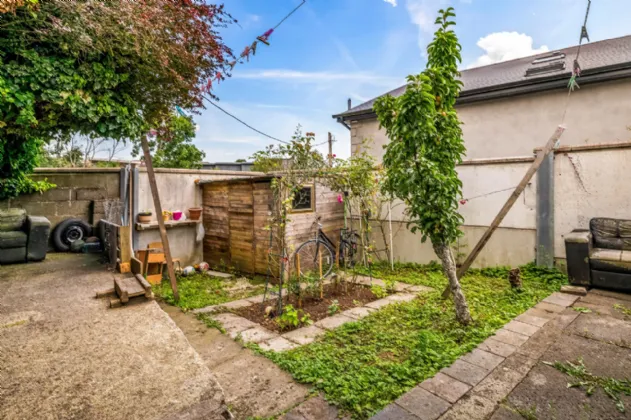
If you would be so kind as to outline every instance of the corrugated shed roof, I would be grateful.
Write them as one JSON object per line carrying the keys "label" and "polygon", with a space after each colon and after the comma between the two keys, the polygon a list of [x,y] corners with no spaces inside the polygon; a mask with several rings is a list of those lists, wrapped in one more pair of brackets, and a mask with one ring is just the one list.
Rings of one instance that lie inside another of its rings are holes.
{"label": "corrugated shed roof", "polygon": [[[460,95],[461,98],[484,92],[499,90],[521,84],[535,84],[565,75],[569,78],[578,46],[574,46],[565,49],[543,53],[518,59],[470,69],[462,70],[460,78],[464,85]],[[631,63],[631,35],[622,37],[585,44],[581,46],[579,62],[583,75],[623,64]],[[373,99],[334,116],[335,118],[355,115],[360,115],[371,111],[374,102],[377,98]],[[542,67],[553,63],[564,63],[564,68],[535,75],[526,76],[526,71],[531,68]],[[566,54],[563,59],[533,65],[534,60],[549,56],[554,53]],[[382,95],[400,96],[406,90],[406,84]]]}

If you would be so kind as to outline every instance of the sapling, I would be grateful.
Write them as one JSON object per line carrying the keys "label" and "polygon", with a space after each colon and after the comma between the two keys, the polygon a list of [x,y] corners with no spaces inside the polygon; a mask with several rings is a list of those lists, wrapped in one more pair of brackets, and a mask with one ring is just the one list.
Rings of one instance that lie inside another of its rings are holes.
{"label": "sapling", "polygon": [[457,212],[462,184],[457,175],[456,165],[462,161],[465,150],[461,129],[455,106],[462,84],[457,78],[461,47],[454,31],[449,28],[456,23],[449,19],[456,16],[451,7],[440,11],[435,23],[439,26],[432,41],[427,48],[427,65],[425,70],[418,75],[408,75],[408,85],[405,93],[397,98],[387,95],[377,99],[374,106],[380,125],[386,132],[390,140],[386,147],[383,163],[385,169],[384,192],[401,200],[406,204],[410,228],[413,233],[419,230],[423,242],[429,237],[436,254],[440,259],[454,298],[457,320],[463,324],[470,324],[471,318],[467,303],[456,274],[456,264],[450,247],[462,234],[460,227],[465,219]]}

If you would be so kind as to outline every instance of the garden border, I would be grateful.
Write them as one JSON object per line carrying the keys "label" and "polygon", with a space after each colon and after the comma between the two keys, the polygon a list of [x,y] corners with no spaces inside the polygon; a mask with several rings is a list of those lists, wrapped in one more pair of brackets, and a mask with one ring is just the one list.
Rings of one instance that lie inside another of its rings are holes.
{"label": "garden border", "polygon": [[[395,282],[394,287],[395,293],[385,298],[370,302],[365,305],[356,307],[322,319],[311,325],[281,334],[271,331],[261,325],[230,312],[224,312],[227,310],[240,308],[263,302],[264,294],[222,304],[214,305],[194,310],[191,312],[198,314],[222,312],[212,317],[221,323],[227,334],[234,339],[238,338],[245,343],[256,343],[264,350],[279,352],[293,349],[312,342],[319,336],[324,335],[326,331],[334,329],[348,322],[355,322],[384,306],[395,303],[411,301],[420,293],[434,291],[432,287]],[[386,282],[379,279],[362,276],[356,276],[356,283],[368,286],[376,285],[386,287]],[[330,283],[329,279],[324,283]]]}

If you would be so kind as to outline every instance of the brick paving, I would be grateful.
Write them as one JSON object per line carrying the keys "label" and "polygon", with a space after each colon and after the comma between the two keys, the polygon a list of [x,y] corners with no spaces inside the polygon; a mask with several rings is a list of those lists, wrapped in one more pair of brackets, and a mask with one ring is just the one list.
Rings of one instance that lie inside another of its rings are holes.
{"label": "brick paving", "polygon": [[[374,420],[384,420],[397,418],[421,420],[432,420],[463,419],[472,420],[489,418],[496,410],[503,399],[525,378],[541,356],[560,335],[560,331],[572,323],[579,314],[568,308],[580,297],[572,294],[554,293],[537,305],[507,324],[469,353],[461,357],[450,366],[443,369],[433,377],[426,380],[402,396],[373,417]],[[618,327],[623,331],[620,335],[626,332],[626,328]]]}

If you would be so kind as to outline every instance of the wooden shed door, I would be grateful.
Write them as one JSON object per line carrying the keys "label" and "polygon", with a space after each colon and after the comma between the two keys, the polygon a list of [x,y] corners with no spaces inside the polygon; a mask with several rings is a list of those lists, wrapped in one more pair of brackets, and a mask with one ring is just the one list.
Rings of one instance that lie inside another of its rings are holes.
{"label": "wooden shed door", "polygon": [[231,262],[234,267],[241,271],[251,273],[255,272],[254,243],[254,225],[253,202],[253,190],[252,183],[237,183],[230,186],[228,198],[229,200],[229,240],[231,256]]}

